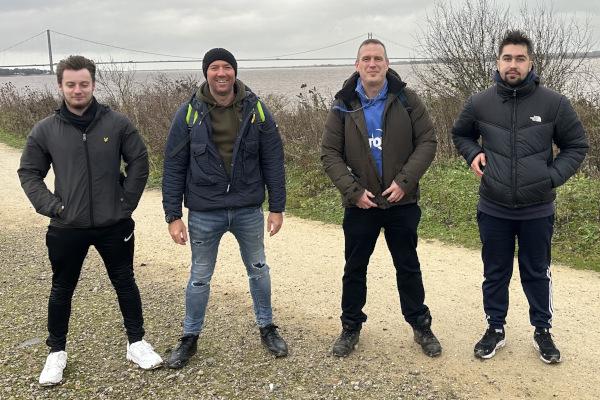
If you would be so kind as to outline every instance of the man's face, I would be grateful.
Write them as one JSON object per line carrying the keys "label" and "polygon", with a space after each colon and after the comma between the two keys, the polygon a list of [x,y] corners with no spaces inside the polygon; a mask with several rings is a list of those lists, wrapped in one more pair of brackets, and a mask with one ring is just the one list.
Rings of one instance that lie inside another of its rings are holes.
{"label": "man's face", "polygon": [[86,68],[79,70],[73,70],[67,69],[63,71],[62,83],[59,86],[59,90],[62,94],[66,103],[71,109],[82,110],[86,108],[91,102],[95,86],[90,73]]}
{"label": "man's face", "polygon": [[518,86],[525,78],[531,69],[532,67],[532,61],[528,53],[526,45],[514,44],[508,44],[504,46],[497,62],[497,67],[501,78],[507,83],[512,86]]}
{"label": "man's face", "polygon": [[356,70],[359,74],[363,85],[368,86],[382,86],[384,82],[386,74],[389,68],[389,62],[386,58],[384,48],[379,44],[370,43],[365,45],[360,48],[357,60],[355,64]]}
{"label": "man's face", "polygon": [[235,80],[235,72],[232,66],[225,61],[217,60],[210,64],[207,71],[207,80],[210,90],[213,95],[226,96],[230,95],[233,91]]}

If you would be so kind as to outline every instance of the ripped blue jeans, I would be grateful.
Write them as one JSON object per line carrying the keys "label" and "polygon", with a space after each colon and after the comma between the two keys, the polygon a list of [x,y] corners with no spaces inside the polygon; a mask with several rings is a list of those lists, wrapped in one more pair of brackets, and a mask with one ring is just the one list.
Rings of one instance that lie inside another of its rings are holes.
{"label": "ripped blue jeans", "polygon": [[262,327],[272,324],[271,289],[271,283],[268,265],[266,263],[264,249],[264,215],[261,207],[244,207],[233,209],[222,209],[210,211],[190,211],[188,220],[189,232],[192,254],[191,273],[186,289],[185,313],[183,334],[198,334],[202,331],[210,290],[210,283],[215,267],[219,244],[223,234],[229,231],[234,235],[238,242],[242,259],[248,275],[250,292],[252,297],[257,326]]}

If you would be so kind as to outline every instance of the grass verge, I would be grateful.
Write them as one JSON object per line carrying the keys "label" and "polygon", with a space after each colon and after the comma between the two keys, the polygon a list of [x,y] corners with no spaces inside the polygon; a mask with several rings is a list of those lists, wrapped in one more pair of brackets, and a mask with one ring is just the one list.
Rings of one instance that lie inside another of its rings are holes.
{"label": "grass verge", "polygon": [[9,133],[2,130],[0,130],[0,142],[4,143],[14,148],[21,149],[23,149],[25,145],[26,141],[26,137]]}
{"label": "grass verge", "polygon": [[[430,168],[421,181],[421,197],[420,204],[423,213],[419,229],[420,236],[426,238],[434,238],[450,244],[459,245],[475,249],[481,247],[476,219],[479,181],[460,160],[436,163]],[[553,240],[553,261],[580,269],[590,269],[600,272],[600,180],[589,178],[579,173],[557,190],[555,230]],[[341,224],[343,212],[338,192],[329,182],[318,166],[313,164],[303,168],[288,165],[288,211],[296,216],[330,223]]]}

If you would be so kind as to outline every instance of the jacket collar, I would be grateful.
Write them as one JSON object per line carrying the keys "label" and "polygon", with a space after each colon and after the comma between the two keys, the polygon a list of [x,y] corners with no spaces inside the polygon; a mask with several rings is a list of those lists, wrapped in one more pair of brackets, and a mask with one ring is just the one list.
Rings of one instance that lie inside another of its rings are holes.
{"label": "jacket collar", "polygon": [[[342,89],[335,95],[335,99],[341,99],[346,105],[350,104],[354,99],[358,99],[358,95],[355,90],[359,77],[358,72],[354,72],[344,83]],[[400,77],[396,71],[390,68],[386,73],[386,77],[388,84],[388,95],[397,93],[407,85]]]}
{"label": "jacket collar", "polygon": [[494,75],[494,79],[496,82],[496,88],[497,94],[504,98],[510,98],[514,96],[519,97],[524,97],[530,94],[539,86],[540,80],[536,73],[532,69],[523,82],[519,85],[514,87],[507,84],[500,76],[499,72],[497,70]]}
{"label": "jacket collar", "polygon": [[[110,107],[108,105],[100,103],[93,97],[93,101],[95,102],[95,106],[93,110],[88,109],[86,112],[93,111],[94,113],[90,123],[88,124],[88,128],[104,115],[110,111]],[[64,121],[68,122],[68,123],[73,125],[72,121],[63,114],[62,109],[65,108],[64,99],[62,104],[61,102],[61,106],[55,109],[55,115]]]}

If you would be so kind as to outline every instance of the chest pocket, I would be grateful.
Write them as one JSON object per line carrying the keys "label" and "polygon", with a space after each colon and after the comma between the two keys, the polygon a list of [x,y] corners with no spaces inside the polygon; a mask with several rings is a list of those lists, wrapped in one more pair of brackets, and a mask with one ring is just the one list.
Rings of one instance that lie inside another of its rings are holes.
{"label": "chest pocket", "polygon": [[243,181],[247,183],[253,183],[259,181],[261,178],[260,162],[259,151],[259,142],[256,140],[248,140],[244,142],[243,151]]}
{"label": "chest pocket", "polygon": [[206,143],[191,143],[190,148],[190,169],[192,182],[199,185],[213,185],[216,181],[215,171],[212,170],[211,164],[213,164],[210,159],[210,152],[208,151]]}

